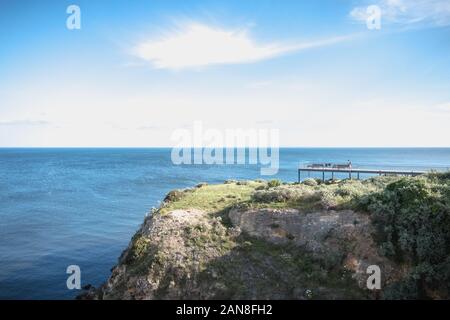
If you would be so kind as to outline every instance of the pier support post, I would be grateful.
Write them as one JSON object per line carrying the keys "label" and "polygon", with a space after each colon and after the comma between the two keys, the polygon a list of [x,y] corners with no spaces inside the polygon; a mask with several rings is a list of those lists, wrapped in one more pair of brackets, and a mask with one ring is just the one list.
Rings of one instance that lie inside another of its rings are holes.
{"label": "pier support post", "polygon": [[325,171],[322,171],[322,179],[324,183],[325,180]]}

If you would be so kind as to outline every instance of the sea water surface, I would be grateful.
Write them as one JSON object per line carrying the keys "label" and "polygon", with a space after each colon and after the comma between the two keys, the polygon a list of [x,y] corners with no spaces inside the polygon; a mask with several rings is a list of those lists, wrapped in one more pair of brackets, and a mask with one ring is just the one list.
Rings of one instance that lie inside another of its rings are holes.
{"label": "sea water surface", "polygon": [[450,166],[450,148],[376,148],[372,149],[326,148],[288,148],[280,150],[280,169],[276,177],[261,177],[259,165],[172,165],[171,150],[151,148],[145,149],[20,149],[0,149],[0,299],[72,299],[80,292],[66,288],[66,268],[70,265],[80,265],[82,285],[91,284],[98,286],[108,278],[111,269],[150,209],[159,205],[165,194],[172,189],[190,187],[202,182],[219,183],[227,179],[279,178],[285,181],[296,181],[298,165],[314,162],[345,162],[350,159],[354,167],[420,170],[448,170]]}

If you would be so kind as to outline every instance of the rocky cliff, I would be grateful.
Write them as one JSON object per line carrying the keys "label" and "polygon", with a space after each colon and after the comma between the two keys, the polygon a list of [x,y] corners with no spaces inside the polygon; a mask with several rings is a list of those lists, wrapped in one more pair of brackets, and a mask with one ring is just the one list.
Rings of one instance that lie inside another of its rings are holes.
{"label": "rocky cliff", "polygon": [[[324,184],[311,179],[299,184],[283,184],[278,181],[231,181],[218,185],[201,184],[191,189],[173,191],[168,194],[160,208],[147,217],[112,271],[112,275],[100,289],[89,293],[83,297],[107,299],[386,299],[448,298],[449,276],[449,182],[448,175],[430,175],[426,177],[412,178],[385,177],[361,181],[331,181]],[[366,268],[376,264],[381,270],[381,290],[368,290],[366,285],[369,275]],[[429,246],[436,254],[431,257],[420,251],[421,246]]]}

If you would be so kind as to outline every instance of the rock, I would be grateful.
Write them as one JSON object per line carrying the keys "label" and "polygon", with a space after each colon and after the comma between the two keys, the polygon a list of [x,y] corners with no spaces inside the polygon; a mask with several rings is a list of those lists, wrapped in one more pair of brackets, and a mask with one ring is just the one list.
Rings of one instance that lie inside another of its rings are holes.
{"label": "rock", "polygon": [[401,275],[396,265],[380,254],[372,236],[374,231],[368,215],[350,210],[335,211],[331,210],[326,210],[309,213],[302,213],[294,209],[259,209],[243,211],[234,209],[230,211],[229,215],[233,225],[240,228],[251,235],[278,244],[294,243],[298,246],[304,248],[317,258],[324,257],[331,257],[342,258],[344,267],[353,272],[353,276],[358,282],[359,288],[365,288],[367,277],[366,270],[369,265],[378,265],[383,271],[383,285],[398,279]]}
{"label": "rock", "polygon": [[164,199],[163,202],[173,202],[179,200],[184,196],[185,192],[184,190],[173,190],[169,192]]}
{"label": "rock", "polygon": [[88,284],[82,287],[83,292],[76,297],[77,300],[96,300],[100,298],[101,296],[101,288],[97,289],[93,286],[90,284]]}
{"label": "rock", "polygon": [[197,188],[201,188],[208,185],[208,183],[204,182],[198,184],[194,187]]}
{"label": "rock", "polygon": [[[365,268],[371,264],[381,265],[393,272],[394,268],[388,261],[379,255],[371,238],[371,228],[369,219],[366,215],[350,211],[322,211],[305,214],[293,209],[277,210],[273,209],[243,210],[234,209],[229,212],[229,218],[233,226],[225,227],[219,217],[214,217],[200,210],[174,210],[166,214],[147,217],[143,224],[121,257],[111,276],[96,297],[107,299],[213,299],[217,298],[264,299],[309,299],[319,297],[346,298],[347,291],[324,287],[319,290],[311,287],[305,289],[301,282],[293,284],[291,279],[295,279],[303,271],[294,271],[299,252],[309,252],[312,257],[319,259],[337,256],[331,263],[339,264],[332,268],[344,267],[351,271],[360,288],[364,288],[366,279]],[[290,245],[290,252],[282,252],[279,256],[264,256],[264,251],[254,251],[254,237],[267,242],[268,249],[271,253],[270,243],[276,246]],[[279,279],[274,282],[273,272],[278,273]],[[284,263],[295,266],[283,270]],[[89,293],[86,297],[93,298],[93,292]],[[320,276],[325,278],[329,276],[326,272]],[[255,264],[255,258],[261,260]]]}

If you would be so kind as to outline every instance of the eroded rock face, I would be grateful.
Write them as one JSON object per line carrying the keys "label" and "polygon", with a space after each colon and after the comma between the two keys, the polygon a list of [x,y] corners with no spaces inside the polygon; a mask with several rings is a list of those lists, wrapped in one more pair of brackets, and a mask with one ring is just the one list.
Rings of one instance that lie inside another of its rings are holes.
{"label": "eroded rock face", "polygon": [[[120,258],[110,277],[100,290],[99,298],[108,299],[308,299],[312,290],[314,298],[335,299],[358,298],[372,298],[371,294],[364,290],[367,278],[366,267],[373,264],[381,267],[384,283],[398,276],[394,267],[387,259],[379,255],[371,236],[372,230],[369,218],[365,215],[351,211],[322,211],[305,214],[293,209],[259,209],[255,210],[230,210],[229,217],[233,226],[225,226],[220,217],[197,210],[175,210],[165,214],[147,218]],[[341,269],[345,269],[352,273],[354,286],[341,279]],[[322,262],[329,266],[321,266]]]}
{"label": "eroded rock face", "polygon": [[[201,265],[224,254],[221,244],[211,245],[203,245],[202,241],[207,243],[209,239],[201,239],[210,235],[227,238],[227,230],[221,223],[219,218],[211,218],[205,212],[198,210],[175,210],[167,214],[147,218],[128,248],[121,256],[118,266],[113,269],[112,275],[103,288],[103,299],[172,299],[195,298],[208,298],[207,292],[202,292],[196,278],[201,272]],[[187,285],[180,286],[181,281]]]}
{"label": "eroded rock face", "polygon": [[238,226],[244,231],[255,237],[259,237],[274,243],[287,243],[292,242],[310,252],[316,257],[335,256],[337,261],[342,259],[346,269],[351,270],[360,287],[365,289],[367,278],[367,266],[376,265],[381,268],[383,285],[400,278],[400,270],[388,259],[380,255],[372,237],[374,231],[368,215],[348,210],[336,211],[332,210],[307,213],[302,213],[294,209],[256,209],[246,211],[232,210],[229,215],[233,225]]}

